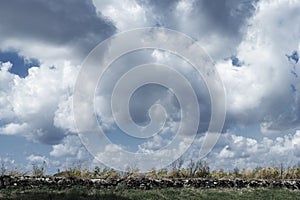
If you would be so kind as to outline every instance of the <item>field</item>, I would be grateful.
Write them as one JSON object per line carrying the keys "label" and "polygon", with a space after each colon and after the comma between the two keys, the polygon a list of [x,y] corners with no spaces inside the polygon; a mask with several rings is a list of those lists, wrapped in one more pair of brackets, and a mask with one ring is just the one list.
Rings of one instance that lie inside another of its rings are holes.
{"label": "field", "polygon": [[22,190],[12,189],[4,189],[0,190],[0,199],[19,199],[17,200],[26,199],[36,200],[49,199],[49,200],[56,199],[60,200],[67,199],[73,200],[76,199],[92,199],[90,200],[103,199],[135,200],[146,199],[184,199],[223,199],[227,200],[238,199],[253,199],[257,200],[262,199],[270,199],[275,200],[279,199],[292,200],[300,199],[300,190],[274,189],[210,189],[183,188],[179,189],[173,188],[153,189],[149,190],[133,189],[126,189],[121,187],[100,189],[88,189],[84,187],[73,187],[73,188],[61,190],[37,189]]}

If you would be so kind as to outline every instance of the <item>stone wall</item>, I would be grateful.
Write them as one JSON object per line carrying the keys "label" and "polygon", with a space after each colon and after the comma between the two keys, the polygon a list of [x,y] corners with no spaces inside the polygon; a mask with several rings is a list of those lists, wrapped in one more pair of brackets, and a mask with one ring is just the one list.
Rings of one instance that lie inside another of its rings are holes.
{"label": "stone wall", "polygon": [[300,189],[300,180],[249,180],[233,179],[235,180],[227,179],[156,179],[140,178],[136,178],[108,179],[79,179],[71,178],[49,177],[38,178],[26,176],[20,177],[2,176],[0,179],[0,189],[20,189],[41,188],[45,187],[53,189],[63,189],[70,188],[74,186],[81,186],[93,188],[104,188],[115,187],[119,186],[127,188],[135,188],[144,189],[159,188],[170,187],[179,188],[184,187],[207,188],[256,188],[260,187],[269,188],[284,188],[296,190]]}

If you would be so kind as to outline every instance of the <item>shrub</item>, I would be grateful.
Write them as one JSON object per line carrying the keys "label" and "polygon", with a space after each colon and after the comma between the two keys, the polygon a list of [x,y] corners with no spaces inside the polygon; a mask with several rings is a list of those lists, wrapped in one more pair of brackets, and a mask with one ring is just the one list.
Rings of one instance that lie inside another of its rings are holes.
{"label": "shrub", "polygon": [[148,178],[157,178],[157,173],[155,168],[152,169],[144,175],[147,177]]}
{"label": "shrub", "polygon": [[167,178],[168,176],[168,170],[165,168],[161,169],[160,169],[157,174],[157,177],[160,178]]}
{"label": "shrub", "polygon": [[6,170],[5,163],[2,159],[1,164],[1,169],[0,170],[1,176],[4,176],[6,174]]}
{"label": "shrub", "polygon": [[33,164],[32,173],[32,175],[37,177],[41,177],[45,175],[46,162],[44,161],[42,165]]}

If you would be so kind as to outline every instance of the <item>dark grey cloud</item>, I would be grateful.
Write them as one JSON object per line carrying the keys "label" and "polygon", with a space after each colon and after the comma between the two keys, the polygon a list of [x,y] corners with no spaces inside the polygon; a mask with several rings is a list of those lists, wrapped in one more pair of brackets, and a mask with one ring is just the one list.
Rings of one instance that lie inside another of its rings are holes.
{"label": "dark grey cloud", "polygon": [[[70,60],[80,63],[87,53],[100,42],[114,33],[116,29],[113,23],[108,19],[102,16],[101,13],[97,12],[91,0],[84,1],[78,0],[55,0],[51,1],[43,0],[14,0],[12,1],[2,1],[0,8],[0,49],[5,52],[13,51],[28,59],[28,57],[33,57],[46,62],[51,65],[57,61]],[[25,133],[19,133],[33,140],[48,144],[58,144],[68,131],[56,126],[54,122],[54,117],[62,96],[66,94],[68,88],[60,90],[59,87],[64,87],[58,77],[50,77],[52,73],[62,73],[57,71],[66,69],[66,66],[55,66],[53,70],[47,69],[47,66],[41,66],[41,68],[26,74],[28,80],[36,80],[33,74],[36,73],[41,77],[45,68],[48,74],[39,80],[55,81],[51,84],[57,84],[55,91],[50,91],[49,86],[34,81],[27,84],[26,80],[16,80],[22,82],[17,88],[13,89],[13,84],[9,86],[12,91],[21,92],[17,95],[12,92],[6,95],[11,97],[9,100],[11,104],[21,100],[23,106],[32,106],[31,109],[25,109],[17,113],[17,108],[20,103],[16,103],[13,109],[15,113],[14,117],[6,120],[4,125],[8,125],[11,123],[21,124],[25,123],[27,128]],[[39,99],[39,95],[43,95],[41,91],[48,91],[51,96],[51,101],[47,101],[50,97]],[[34,94],[28,94],[29,87],[34,87],[41,88]],[[70,74],[76,73],[77,68],[69,67]],[[38,104],[42,102],[47,102],[40,108]],[[33,108],[38,108],[32,112]],[[67,81],[65,77],[63,81]],[[27,99],[31,99],[27,103]]]}
{"label": "dark grey cloud", "polygon": [[167,0],[163,1],[157,0],[150,1],[152,0],[137,0],[138,3],[146,9],[148,15],[154,16],[154,17],[156,21],[155,23],[161,24],[165,26],[169,26],[172,24],[169,24],[173,21],[172,16],[177,4],[180,1],[178,0]]}
{"label": "dark grey cloud", "polygon": [[238,35],[240,31],[241,27],[245,26],[245,21],[252,15],[255,10],[255,3],[259,0],[226,0],[222,1],[210,0],[206,0],[202,1],[194,1],[194,11],[193,9],[194,14],[201,13],[205,13],[207,23],[207,27],[214,30],[219,31],[224,34],[225,33],[229,35]]}
{"label": "dark grey cloud", "polygon": [[[135,66],[141,65],[145,63],[162,63],[168,66],[172,66],[181,74],[188,79],[197,96],[199,105],[201,112],[200,119],[200,123],[197,131],[202,134],[203,132],[207,131],[211,116],[211,103],[208,89],[204,81],[195,69],[191,65],[175,55],[161,51],[154,50],[144,50],[140,51],[135,51],[127,54],[114,61],[102,78],[103,78],[98,86],[98,96],[104,95],[108,103],[104,105],[103,99],[94,106],[105,107],[103,112],[98,113],[100,118],[112,118],[112,113],[105,109],[110,107],[110,97],[115,85],[122,75],[123,75]],[[181,119],[180,112],[180,106],[177,97],[168,89],[162,86],[154,84],[148,84],[136,90],[131,97],[129,104],[129,108],[131,116],[134,122],[145,125],[150,122],[149,114],[148,112],[151,106],[157,103],[161,104],[165,108],[168,120],[179,123]],[[160,60],[159,56],[165,57],[165,59]],[[139,76],[142,80],[143,75]],[[158,56],[155,56],[157,52]],[[166,75],[164,78],[168,78]],[[186,98],[192,98],[187,96]],[[123,99],[119,100],[123,102]]]}
{"label": "dark grey cloud", "polygon": [[232,56],[236,52],[236,48],[241,41],[244,32],[244,28],[247,27],[247,20],[255,13],[255,5],[258,0],[228,0],[220,1],[202,0],[186,1],[189,6],[187,13],[181,11],[178,7],[179,4],[184,3],[184,1],[173,0],[163,1],[137,0],[138,3],[145,9],[148,21],[152,21],[152,25],[157,25],[181,31],[209,46],[214,46],[213,50],[208,48],[206,49],[214,59],[221,59]]}
{"label": "dark grey cloud", "polygon": [[[255,3],[259,0],[226,0],[222,1],[210,0],[194,0],[192,4],[192,8],[191,13],[196,19],[199,18],[199,14],[205,14],[206,28],[220,31],[225,32],[232,34],[236,34],[239,30],[241,26],[243,26],[246,19],[252,16],[252,15],[255,10]],[[174,28],[178,26],[176,17],[174,19],[174,14],[177,4],[181,1],[177,0],[168,0],[164,1],[156,0],[137,0],[137,2],[147,10],[152,12],[148,12],[149,15],[156,15],[156,19],[161,20],[160,22],[164,25]],[[191,21],[193,20],[191,17]]]}
{"label": "dark grey cloud", "polygon": [[[278,135],[282,133],[288,133],[300,126],[300,101],[299,94],[300,88],[299,75],[299,28],[294,22],[300,20],[299,9],[300,4],[294,1],[290,4],[284,1],[232,0],[162,0],[110,1],[100,0],[96,10],[91,0],[13,0],[0,2],[0,51],[7,50],[11,47],[18,56],[28,59],[27,55],[44,59],[39,68],[33,68],[25,80],[11,74],[15,66],[7,70],[7,66],[2,67],[0,81],[1,99],[0,134],[10,134],[21,135],[41,143],[54,145],[50,156],[74,157],[80,159],[82,146],[78,137],[72,134],[76,132],[72,114],[72,100],[73,82],[79,69],[72,64],[63,65],[59,62],[79,57],[79,61],[99,42],[115,33],[117,27],[119,31],[146,26],[162,26],[180,31],[195,38],[214,60],[227,89],[228,110],[224,131],[232,131],[245,136],[239,136],[229,133],[222,134],[208,161],[217,168],[231,167],[238,162],[240,167],[255,167],[259,164],[267,165],[275,160],[286,162],[290,159],[294,161],[299,158],[299,130],[293,135]],[[99,107],[104,109],[103,113],[99,111],[104,128],[112,123],[104,111],[110,108],[110,103],[103,100],[124,71],[130,67],[152,61],[177,66],[190,81],[196,92],[199,102],[201,112],[198,138],[195,142],[195,151],[199,152],[201,141],[201,133],[206,131],[211,115],[209,95],[204,83],[191,71],[185,70],[182,63],[172,57],[169,61],[153,56],[151,51],[148,55],[140,54],[118,60],[121,67],[108,73],[103,99],[99,98]],[[165,107],[170,119],[165,129],[167,133],[180,122],[179,106],[175,96],[170,95],[166,89],[152,85],[138,89],[131,99],[129,107],[131,116],[137,124],[147,124],[149,120],[148,110],[151,105],[158,102]],[[278,139],[268,139],[256,133],[274,133]],[[127,143],[121,136],[117,142]],[[131,146],[140,144],[134,140]],[[112,133],[117,130],[112,124]],[[151,148],[150,144],[143,147]],[[3,62],[11,59],[2,59]]]}
{"label": "dark grey cloud", "polygon": [[95,8],[91,0],[84,1],[74,0],[56,0],[52,1],[42,0],[29,0],[25,1],[19,0],[14,0],[12,1],[2,1],[0,8],[0,17],[1,21],[0,26],[0,33],[2,39],[7,38],[14,39],[14,38],[34,41],[38,40],[44,43],[61,46],[66,45],[75,46],[80,51],[87,52],[99,42],[114,33],[115,29],[114,25],[107,19],[101,16],[101,13],[97,13]]}

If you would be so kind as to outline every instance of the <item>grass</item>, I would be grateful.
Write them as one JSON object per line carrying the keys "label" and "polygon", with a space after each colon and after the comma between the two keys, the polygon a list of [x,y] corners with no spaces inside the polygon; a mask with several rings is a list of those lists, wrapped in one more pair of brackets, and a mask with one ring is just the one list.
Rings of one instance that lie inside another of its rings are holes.
{"label": "grass", "polygon": [[282,199],[287,200],[295,200],[300,199],[300,191],[295,191],[284,189],[206,189],[184,188],[179,189],[173,188],[154,189],[150,190],[128,189],[119,187],[107,189],[88,189],[84,187],[75,187],[70,189],[64,190],[35,189],[25,190],[27,191],[13,190],[0,190],[0,199],[10,199],[19,200],[23,199],[40,200],[45,199],[54,200],[60,200],[67,199],[78,200],[85,199],[89,200],[104,199],[110,200],[111,199],[130,200],[151,199],[189,199],[206,199],[211,200],[216,199],[235,200],[233,199],[246,200],[258,200],[263,199],[278,200]]}

